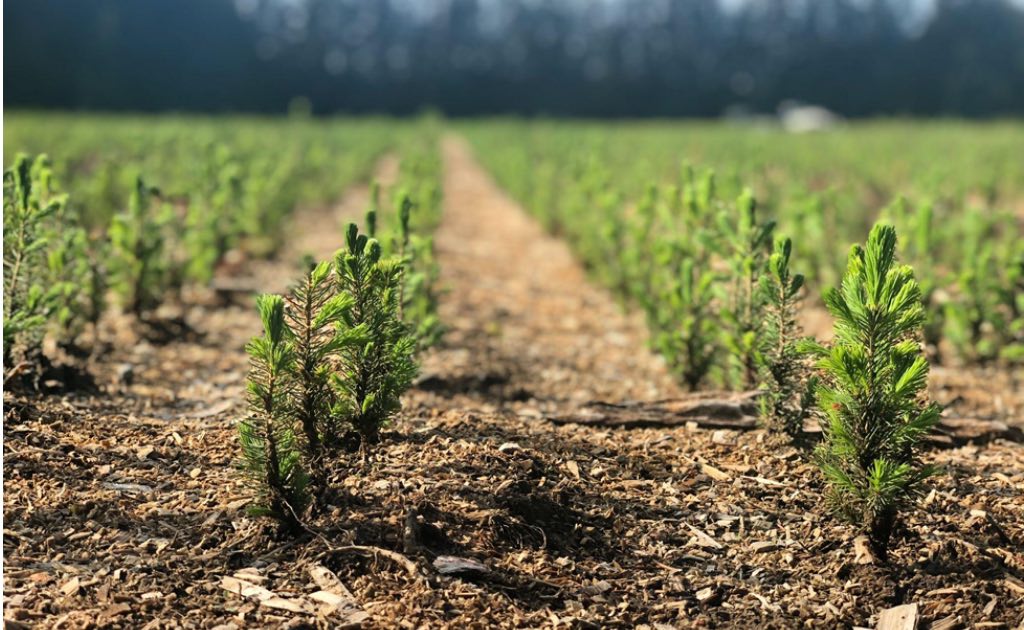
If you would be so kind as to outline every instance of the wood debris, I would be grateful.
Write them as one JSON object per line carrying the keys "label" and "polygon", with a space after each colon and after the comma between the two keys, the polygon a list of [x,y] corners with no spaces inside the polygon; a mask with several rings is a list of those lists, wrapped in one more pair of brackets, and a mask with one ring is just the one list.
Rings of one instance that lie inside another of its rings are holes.
{"label": "wood debris", "polygon": [[894,607],[885,610],[880,613],[878,622],[876,626],[876,630],[917,630],[918,626],[918,607],[916,603],[912,603]]}

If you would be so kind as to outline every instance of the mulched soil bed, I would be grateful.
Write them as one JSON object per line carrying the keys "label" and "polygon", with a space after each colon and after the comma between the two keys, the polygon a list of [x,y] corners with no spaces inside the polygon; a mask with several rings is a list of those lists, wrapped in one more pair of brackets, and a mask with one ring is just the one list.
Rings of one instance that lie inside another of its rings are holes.
{"label": "mulched soil bed", "polygon": [[[946,470],[897,534],[890,561],[865,564],[849,527],[826,516],[818,473],[796,449],[770,444],[761,431],[704,430],[690,425],[625,429],[552,423],[592,402],[681,398],[659,360],[644,349],[642,324],[588,282],[561,242],[547,237],[482,174],[463,144],[445,143],[447,215],[436,240],[447,286],[441,316],[451,328],[444,346],[430,354],[402,415],[367,462],[354,455],[339,459],[326,505],[298,539],[283,535],[269,522],[246,515],[249,491],[235,471],[236,433],[247,364],[241,347],[260,326],[248,299],[191,306],[180,312],[191,333],[168,343],[147,327],[112,318],[105,327],[111,350],[91,365],[96,390],[30,396],[4,393],[4,613],[8,627],[239,628],[340,626],[341,613],[320,614],[309,596],[320,590],[309,570],[318,565],[335,573],[367,616],[366,627],[807,627],[873,626],[882,609],[916,602],[923,627],[1018,627],[1024,620],[1024,447],[1000,437],[928,452]],[[933,374],[932,393],[954,417],[996,419],[1019,427],[1024,405],[1019,374],[940,369]],[[280,596],[272,607],[223,588],[232,575]],[[280,264],[258,278],[271,285],[294,268]],[[364,554],[350,545],[378,547],[401,555]],[[361,189],[343,205],[349,213],[366,198]]]}

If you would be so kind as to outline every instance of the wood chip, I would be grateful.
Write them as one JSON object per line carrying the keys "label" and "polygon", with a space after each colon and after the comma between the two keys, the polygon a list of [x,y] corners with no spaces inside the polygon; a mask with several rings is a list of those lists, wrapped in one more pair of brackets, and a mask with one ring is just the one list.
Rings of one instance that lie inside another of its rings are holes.
{"label": "wood chip", "polygon": [[855,563],[863,565],[872,564],[876,561],[872,552],[869,538],[865,535],[859,535],[854,540]]}
{"label": "wood chip", "polygon": [[750,549],[755,552],[764,553],[779,549],[780,545],[776,542],[770,541],[758,541],[750,544]]}
{"label": "wood chip", "polygon": [[715,430],[712,434],[712,443],[731,446],[736,444],[736,436],[734,432],[722,429],[723,430]]}
{"label": "wood chip", "polygon": [[128,605],[123,603],[116,603],[110,605],[101,613],[101,617],[108,619],[127,613],[131,612],[132,608]]}
{"label": "wood chip", "polygon": [[1010,590],[1017,593],[1019,595],[1024,596],[1024,581],[1012,575],[1006,575],[1004,582],[1005,586]]}
{"label": "wood chip", "polygon": [[67,581],[66,583],[61,586],[61,592],[66,596],[71,596],[76,595],[80,587],[80,579],[76,576]]}
{"label": "wood chip", "polygon": [[188,414],[188,417],[195,419],[201,419],[215,416],[230,410],[235,406],[236,402],[229,399],[216,404],[201,410]]}
{"label": "wood chip", "polygon": [[570,474],[576,479],[579,480],[581,477],[579,464],[574,460],[568,460],[565,465]]}
{"label": "wood chip", "polygon": [[727,473],[706,463],[701,463],[700,467],[702,472],[708,476],[718,481],[727,481],[731,480],[731,476]]}
{"label": "wood chip", "polygon": [[433,566],[440,574],[445,575],[463,577],[469,577],[476,576],[488,573],[489,569],[483,564],[477,560],[447,555],[440,555],[433,562]]}
{"label": "wood chip", "polygon": [[709,586],[699,590],[694,594],[698,602],[703,605],[710,605],[718,602],[720,593],[717,588]]}
{"label": "wood chip", "polygon": [[701,394],[681,399],[646,402],[611,403],[603,401],[591,401],[568,415],[547,418],[553,422],[562,424],[569,423],[596,426],[616,426],[629,428],[659,426],[694,426],[703,428],[749,430],[758,427],[758,410],[756,400],[760,392],[752,391],[718,397]]}
{"label": "wood chip", "polygon": [[763,485],[781,487],[785,486],[787,484],[771,479],[765,478],[761,476],[755,476],[743,475],[743,478],[757,483]]}
{"label": "wood chip", "polygon": [[697,544],[703,547],[722,550],[725,547],[708,534],[688,523],[684,523],[695,535],[697,539]]}
{"label": "wood chip", "polygon": [[781,607],[773,603],[765,597],[755,592],[749,593],[758,600],[765,609],[771,612],[781,612]]}
{"label": "wood chip", "polygon": [[918,607],[916,603],[912,603],[894,607],[885,610],[880,613],[876,630],[917,630],[918,624]]}
{"label": "wood chip", "polygon": [[147,494],[153,492],[153,488],[150,486],[142,484],[130,483],[111,483],[103,482],[102,487],[124,493],[137,494]]}
{"label": "wood chip", "polygon": [[929,630],[957,630],[962,627],[963,623],[962,618],[956,615],[951,615],[942,619],[935,621],[929,626]]}
{"label": "wood chip", "polygon": [[245,598],[251,598],[257,600],[261,606],[297,613],[316,614],[315,608],[309,603],[303,600],[283,598],[269,590],[236,577],[224,576],[221,581],[221,587],[230,592],[235,593]]}
{"label": "wood chip", "polygon": [[370,615],[359,605],[350,591],[332,571],[319,564],[313,564],[306,569],[320,590],[309,596],[329,608],[321,613],[332,618],[331,628],[356,628],[370,619]]}

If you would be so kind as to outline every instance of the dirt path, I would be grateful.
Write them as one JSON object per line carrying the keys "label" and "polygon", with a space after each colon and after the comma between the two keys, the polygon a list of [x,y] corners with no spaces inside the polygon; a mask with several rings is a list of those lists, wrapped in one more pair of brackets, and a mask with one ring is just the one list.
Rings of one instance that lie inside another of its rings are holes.
{"label": "dirt path", "polygon": [[564,242],[546,234],[541,226],[500,190],[473,157],[463,140],[448,136],[442,146],[445,169],[445,217],[435,237],[445,293],[439,313],[449,330],[443,363],[427,361],[424,387],[446,394],[466,394],[491,407],[533,407],[541,413],[555,412],[588,400],[654,399],[677,391],[661,360],[646,348],[646,332],[641,318],[626,316],[607,292],[592,285]]}
{"label": "dirt path", "polygon": [[[295,280],[299,262],[307,255],[318,261],[330,259],[336,251],[344,245],[344,228],[348,222],[355,221],[362,226],[370,201],[370,184],[360,183],[349,188],[337,204],[305,208],[293,215],[284,229],[291,235],[275,260],[261,262],[257,271],[253,274],[258,280],[261,291],[280,293],[286,291]],[[397,154],[389,153],[382,157],[375,166],[372,179],[386,189],[395,184],[399,175],[400,160]]]}

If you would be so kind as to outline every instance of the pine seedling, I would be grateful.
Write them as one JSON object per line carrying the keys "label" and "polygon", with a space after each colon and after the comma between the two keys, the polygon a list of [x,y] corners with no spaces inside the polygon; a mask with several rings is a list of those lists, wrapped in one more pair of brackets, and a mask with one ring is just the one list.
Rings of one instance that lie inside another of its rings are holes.
{"label": "pine seedling", "polygon": [[724,346],[728,352],[727,380],[733,387],[750,388],[756,386],[758,380],[759,352],[761,345],[759,336],[764,314],[763,294],[758,290],[759,279],[763,273],[775,222],[757,223],[756,204],[751,190],[745,189],[737,200],[735,218],[732,213],[721,213],[718,218],[718,229],[723,241],[723,251],[730,273],[731,284],[727,287],[722,300],[724,307],[720,313],[725,324],[722,329]]}
{"label": "pine seedling", "polygon": [[825,291],[824,302],[835,319],[835,341],[828,348],[809,342],[805,345],[816,357],[822,383],[816,390],[816,401],[825,438],[815,455],[829,485],[828,500],[837,513],[865,529],[877,553],[884,558],[900,511],[918,495],[922,482],[936,470],[920,462],[918,454],[926,434],[939,421],[940,407],[925,400],[929,364],[921,351],[920,334],[925,317],[919,287],[909,266],[896,263],[896,231],[891,226],[879,224],[872,229],[865,248],[855,244],[850,253],[841,288]]}
{"label": "pine seedling", "polygon": [[399,318],[407,323],[417,342],[417,349],[421,351],[438,343],[443,333],[443,327],[437,314],[438,303],[436,285],[438,281],[439,268],[434,257],[432,238],[428,236],[418,238],[411,232],[410,221],[415,204],[404,190],[398,193],[395,202],[399,223],[399,231],[395,248],[402,266],[399,293]]}
{"label": "pine seedling", "polygon": [[654,333],[653,345],[665,357],[673,371],[677,373],[691,390],[696,390],[709,374],[718,356],[718,347],[716,343],[717,327],[714,310],[714,275],[696,265],[694,260],[687,258],[682,261],[679,271],[659,308],[647,310],[649,322]]}
{"label": "pine seedling", "polygon": [[11,369],[11,363],[15,355],[15,346],[29,354],[40,348],[45,327],[60,302],[60,294],[48,283],[47,260],[50,234],[47,223],[61,212],[66,200],[64,196],[50,197],[43,170],[46,158],[42,156],[33,161],[26,155],[18,154],[12,167],[4,172],[4,271],[3,302],[4,318],[3,331],[5,372]]}
{"label": "pine seedling", "polygon": [[109,233],[111,245],[111,286],[120,297],[124,308],[138,317],[159,303],[165,286],[166,276],[163,232],[168,216],[153,211],[154,202],[159,198],[159,191],[146,185],[142,177],[138,177],[133,188],[127,210],[114,216]]}
{"label": "pine seedling", "polygon": [[361,437],[364,448],[378,441],[380,431],[401,407],[400,396],[411,384],[417,368],[414,357],[417,342],[399,316],[402,263],[395,258],[383,258],[380,243],[360,233],[354,223],[347,228],[346,248],[335,255],[335,274],[338,294],[351,297],[351,305],[344,313],[340,327],[344,340],[338,353],[340,370],[334,375],[333,384],[337,398],[334,411],[338,417],[348,422]]}
{"label": "pine seedling", "polygon": [[303,448],[310,476],[315,485],[321,485],[324,479],[325,447],[338,442],[340,435],[332,414],[335,397],[330,383],[333,366],[333,356],[338,350],[342,340],[335,329],[352,302],[351,295],[335,295],[331,262],[321,262],[315,266],[293,289],[285,299],[285,320],[292,346],[293,360],[288,368],[293,382],[289,389],[290,397],[288,408],[302,430],[304,437]]}
{"label": "pine seedling", "polygon": [[999,291],[1000,301],[1006,312],[1005,316],[1005,323],[1003,327],[1005,339],[1000,352],[1000,359],[1011,364],[1024,364],[1024,250],[1016,254],[1016,259],[1011,261],[1007,266],[1008,270],[1006,281]]}
{"label": "pine seedling", "polygon": [[954,297],[944,304],[944,336],[951,344],[961,360],[985,363],[992,361],[998,356],[1000,349],[999,331],[996,326],[999,321],[997,314],[1001,271],[992,236],[993,224],[983,213],[975,209],[970,211],[964,221],[963,233],[957,243],[960,250],[961,267],[956,275]]}
{"label": "pine seedling", "polygon": [[366,211],[365,220],[366,231],[369,238],[376,238],[377,218],[379,212],[380,202],[380,185],[378,181],[374,180],[371,184],[370,191],[370,208]]}
{"label": "pine seedling", "polygon": [[803,424],[813,402],[814,379],[808,379],[802,355],[797,346],[801,331],[796,319],[799,296],[804,283],[804,275],[791,273],[789,265],[793,244],[789,238],[777,238],[774,251],[768,259],[766,272],[760,278],[759,288],[765,316],[759,354],[761,379],[765,392],[760,402],[762,423],[773,434],[787,436],[790,441],[799,442],[803,435]]}
{"label": "pine seedling", "polygon": [[657,307],[653,290],[653,261],[649,243],[655,223],[658,191],[657,186],[649,185],[636,205],[634,218],[630,223],[628,238],[629,244],[621,251],[626,277],[625,285],[632,290],[632,296],[646,311]]}
{"label": "pine seedling", "polygon": [[[634,246],[650,250],[646,258],[648,268],[640,270],[651,290],[640,297],[653,333],[653,345],[666,359],[671,368],[691,390],[696,390],[712,373],[721,354],[720,342],[719,305],[715,292],[717,277],[712,268],[711,259],[714,243],[714,233],[707,224],[714,201],[714,175],[709,171],[696,183],[691,168],[683,167],[684,184],[681,194],[677,188],[669,190],[664,208],[675,208],[684,234],[681,238],[656,238],[653,243],[639,243]],[[663,223],[670,219],[670,209],[664,209],[660,214]],[[650,266],[657,270],[666,270],[658,281]],[[657,213],[657,205],[651,195],[650,212]],[[649,226],[646,233],[651,234],[652,230]]]}
{"label": "pine seedling", "polygon": [[[397,247],[398,257],[404,266],[411,266],[410,251],[411,234],[410,225],[413,202],[405,190],[399,192],[396,199],[396,207],[399,220],[399,231]],[[406,293],[408,270],[404,268],[401,273],[402,279],[399,290],[399,318],[405,322]],[[370,238],[374,238],[373,229],[368,227],[368,234]],[[368,212],[367,224],[370,225]]]}
{"label": "pine seedling", "polygon": [[939,278],[939,266],[932,263],[931,258],[940,246],[936,239],[934,221],[934,206],[930,203],[923,203],[914,208],[905,198],[900,197],[884,209],[882,213],[883,218],[898,227],[902,233],[909,233],[911,237],[900,242],[900,257],[907,260],[919,270],[916,275],[921,291],[926,318],[923,327],[923,336],[926,347],[933,350],[935,359],[940,361],[939,346],[944,325],[944,307],[937,302],[941,293],[938,289],[946,283],[944,278]]}
{"label": "pine seedling", "polygon": [[217,205],[203,198],[199,195],[194,195],[187,210],[184,221],[183,247],[187,258],[183,271],[188,280],[204,285],[212,280],[216,266],[226,246],[223,241],[219,226],[221,220],[216,209]]}
{"label": "pine seedling", "polygon": [[53,317],[63,340],[72,342],[84,328],[85,324],[96,320],[103,307],[102,282],[99,271],[92,258],[88,236],[83,228],[77,225],[74,217],[59,213],[56,217],[59,221],[50,238],[53,245],[47,256],[47,269],[48,283],[56,298],[55,310]]}
{"label": "pine seedling", "polygon": [[31,162],[28,185],[38,204],[52,207],[53,211],[41,214],[34,230],[38,248],[34,250],[31,273],[45,289],[48,320],[54,325],[48,328],[57,333],[59,343],[73,340],[82,329],[88,306],[88,292],[82,290],[89,282],[90,260],[87,235],[80,225],[76,214],[71,208],[66,194],[56,194],[56,186],[49,157],[43,154]]}
{"label": "pine seedling", "polygon": [[243,467],[258,486],[256,504],[252,512],[275,517],[293,531],[301,529],[299,517],[307,501],[306,487],[307,481],[300,459],[300,454],[289,409],[294,386],[290,379],[296,357],[285,321],[284,300],[278,295],[261,295],[256,302],[265,332],[250,341],[246,349],[251,358],[248,388],[249,417],[238,424],[243,457]]}

